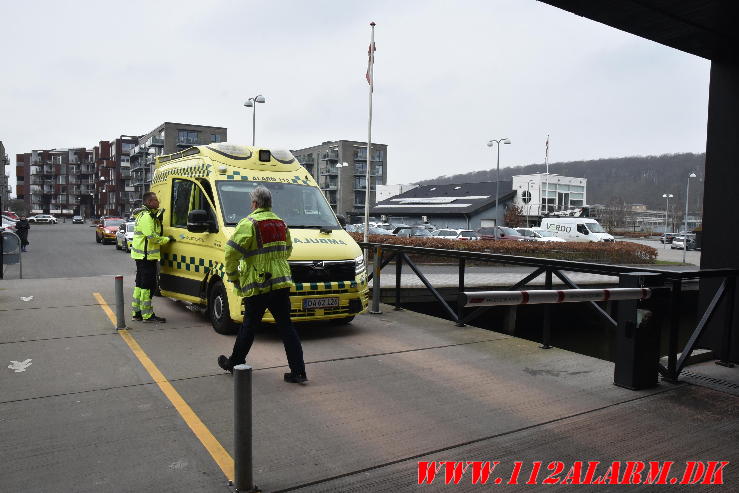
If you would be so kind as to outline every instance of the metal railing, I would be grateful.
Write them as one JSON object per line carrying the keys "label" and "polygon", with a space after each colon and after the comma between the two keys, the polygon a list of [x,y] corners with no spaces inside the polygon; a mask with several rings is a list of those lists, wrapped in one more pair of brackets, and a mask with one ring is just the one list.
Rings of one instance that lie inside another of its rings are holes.
{"label": "metal railing", "polygon": [[[382,268],[395,260],[395,310],[400,309],[401,276],[404,263],[412,270],[456,325],[462,327],[487,312],[491,307],[481,307],[465,312],[465,273],[467,261],[484,262],[535,268],[532,272],[505,290],[519,290],[541,275],[545,276],[543,289],[551,290],[555,276],[570,289],[581,289],[564,272],[585,273],[619,277],[636,272],[659,274],[659,282],[670,288],[670,307],[667,343],[667,366],[659,364],[658,370],[665,380],[676,382],[696,344],[722,302],[728,303],[719,364],[732,367],[729,356],[733,325],[733,318],[736,283],[739,270],[730,268],[683,271],[673,271],[644,267],[633,267],[573,261],[527,257],[491,253],[360,242],[360,247],[374,252],[375,269],[368,276],[368,280],[380,275]],[[717,278],[721,283],[682,350],[679,350],[680,308],[682,304],[682,287],[685,282]],[[410,258],[411,254],[424,256],[456,259],[458,268],[458,300],[456,308],[452,308]],[[542,348],[549,348],[551,328],[551,305],[546,305],[545,312],[542,322]],[[602,319],[615,328],[617,321],[593,300],[585,304]],[[380,279],[373,285],[373,301],[370,313],[379,312]]]}

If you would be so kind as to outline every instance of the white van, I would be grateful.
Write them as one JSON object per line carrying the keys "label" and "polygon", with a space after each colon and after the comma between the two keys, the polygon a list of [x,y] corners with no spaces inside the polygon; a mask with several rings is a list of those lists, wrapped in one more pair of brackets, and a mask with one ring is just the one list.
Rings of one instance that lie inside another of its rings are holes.
{"label": "white van", "polygon": [[566,241],[599,242],[615,242],[614,237],[607,233],[595,219],[571,217],[572,218],[543,218],[541,224],[541,228],[551,232],[556,236],[562,238]]}

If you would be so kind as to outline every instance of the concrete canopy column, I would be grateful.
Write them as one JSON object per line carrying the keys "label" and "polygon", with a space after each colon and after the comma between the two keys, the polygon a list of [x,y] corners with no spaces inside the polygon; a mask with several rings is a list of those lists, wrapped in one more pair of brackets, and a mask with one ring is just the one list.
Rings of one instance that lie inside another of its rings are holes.
{"label": "concrete canopy column", "polygon": [[[739,256],[736,245],[739,240],[739,217],[734,210],[733,201],[739,181],[739,65],[733,60],[726,61],[712,60],[709,96],[705,172],[703,228],[701,269],[729,267],[739,268]],[[708,328],[704,343],[720,354],[726,313],[725,302]],[[734,361],[739,360],[739,330],[736,309],[739,305],[739,298],[734,298],[735,309],[730,358]],[[704,311],[719,283],[714,280],[701,281],[700,307]]]}

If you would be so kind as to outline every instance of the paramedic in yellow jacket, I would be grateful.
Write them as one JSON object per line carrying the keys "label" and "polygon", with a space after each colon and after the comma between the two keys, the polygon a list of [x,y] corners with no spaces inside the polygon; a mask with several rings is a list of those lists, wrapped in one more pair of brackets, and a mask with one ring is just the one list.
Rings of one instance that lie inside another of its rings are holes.
{"label": "paramedic in yellow jacket", "polygon": [[269,309],[280,332],[291,372],[284,374],[284,380],[293,383],[307,382],[301,342],[290,318],[291,305],[289,295],[290,289],[293,285],[287,260],[292,250],[292,244],[289,230],[284,221],[271,211],[272,203],[271,191],[263,186],[258,186],[250,194],[253,212],[238,223],[232,236],[225,246],[225,269],[227,280],[233,283],[237,294],[244,298],[245,310],[243,322],[240,328],[230,358],[220,355],[217,362],[222,369],[232,372],[235,365],[243,364],[254,340],[254,331],[260,324],[265,311]]}
{"label": "paramedic in yellow jacket", "polygon": [[155,192],[148,192],[143,195],[143,208],[134,211],[135,222],[134,233],[131,250],[131,256],[136,262],[136,282],[132,298],[133,320],[149,323],[164,323],[167,319],[154,315],[152,303],[152,291],[156,286],[156,267],[160,257],[160,247],[175,239],[171,237],[163,236],[161,220],[164,211],[159,209],[159,202]]}

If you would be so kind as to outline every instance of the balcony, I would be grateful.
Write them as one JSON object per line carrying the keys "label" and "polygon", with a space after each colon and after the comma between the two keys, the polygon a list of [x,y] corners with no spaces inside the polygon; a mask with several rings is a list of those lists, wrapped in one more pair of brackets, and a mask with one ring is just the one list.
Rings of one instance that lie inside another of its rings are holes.
{"label": "balcony", "polygon": [[338,150],[331,150],[333,151],[328,151],[321,154],[321,160],[338,160],[339,156]]}
{"label": "balcony", "polygon": [[177,144],[175,145],[180,146],[194,146],[198,145],[198,140],[197,138],[189,137],[178,137]]}
{"label": "balcony", "polygon": [[[365,164],[355,164],[355,169],[353,174],[361,176],[366,176],[367,169]],[[371,176],[381,176],[383,172],[383,166],[372,166],[371,171]]]}
{"label": "balcony", "polygon": [[164,140],[163,138],[155,137],[150,137],[146,142],[146,147],[163,147],[164,145]]}

